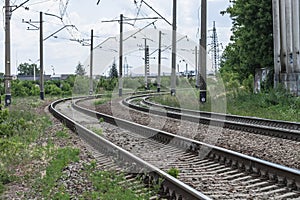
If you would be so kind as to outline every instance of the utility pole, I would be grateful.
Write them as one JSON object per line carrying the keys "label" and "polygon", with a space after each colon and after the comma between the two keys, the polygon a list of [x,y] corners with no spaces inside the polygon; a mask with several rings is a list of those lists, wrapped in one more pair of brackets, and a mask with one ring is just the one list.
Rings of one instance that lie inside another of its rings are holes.
{"label": "utility pole", "polygon": [[11,60],[10,53],[10,22],[12,11],[11,12],[10,0],[5,0],[5,77],[4,75],[5,83],[5,106],[9,106],[11,103],[11,79],[12,81],[11,72],[11,63],[10,58]]}
{"label": "utility pole", "polygon": [[[114,22],[118,21],[120,24],[120,34],[119,57],[119,90],[119,94],[120,98],[122,96],[123,80],[122,76],[123,54],[123,21],[143,20],[150,19],[158,19],[157,17],[153,18],[154,17],[137,18],[133,19],[127,19],[127,18],[124,20],[123,14],[120,14],[120,20],[116,20],[102,21],[103,22]],[[125,39],[126,41],[129,37]],[[147,27],[148,25],[147,26],[143,28],[143,29]],[[140,29],[138,32],[141,31]]]}
{"label": "utility pole", "polygon": [[188,63],[186,61],[186,78],[188,78]]}
{"label": "utility pole", "polygon": [[11,73],[11,52],[10,45],[11,47],[10,28],[10,23],[12,12],[22,6],[30,0],[27,0],[19,5],[20,6],[15,6],[14,10],[10,4],[10,0],[5,0],[5,45],[5,73],[4,77],[5,97],[5,106],[7,106],[8,107],[11,103],[11,82],[12,78]]}
{"label": "utility pole", "polygon": [[93,28],[91,31],[91,38],[90,53],[90,88],[89,95],[92,95],[93,93],[93,36],[94,38],[93,33]]}
{"label": "utility pole", "polygon": [[199,39],[199,48],[197,56],[198,56],[198,63],[197,68],[198,68],[197,72],[196,81],[196,88],[199,88],[200,89],[201,71],[201,59],[202,61],[201,56],[201,52],[202,54],[201,49],[201,39]]}
{"label": "utility pole", "polygon": [[196,88],[200,87],[199,86],[198,84],[197,86],[198,69],[197,70],[198,66],[198,58],[197,60],[198,56],[197,50],[198,52],[197,46],[195,46],[195,74],[196,84]]}
{"label": "utility pole", "polygon": [[[40,12],[40,14],[39,18],[40,18],[39,22],[28,20],[30,21],[24,21],[24,19],[22,20],[24,24],[25,23],[29,24],[29,25],[34,27],[34,29],[30,29],[28,26],[27,30],[40,30],[39,38],[40,48],[40,70],[40,99],[43,100],[44,100],[44,68],[43,49],[43,43],[48,39],[65,28],[70,27],[74,27],[74,25],[66,25],[54,32],[44,39],[43,36],[43,14],[56,17],[62,20],[62,18],[52,14]],[[39,23],[39,27],[33,24],[35,23]],[[25,3],[29,1],[30,0],[27,0]],[[22,6],[24,4],[23,2]]]}
{"label": "utility pole", "polygon": [[121,98],[122,94],[123,83],[122,74],[123,57],[123,14],[120,14],[120,37],[119,54],[119,95]]}
{"label": "utility pole", "polygon": [[200,59],[201,64],[201,68],[200,75],[201,73],[200,88],[200,101],[201,103],[205,103],[206,101],[206,66],[207,50],[206,52],[207,46],[206,48],[207,44],[207,0],[202,0],[201,3],[201,38],[200,43],[201,61]]}
{"label": "utility pole", "polygon": [[159,31],[159,41],[158,56],[158,69],[157,84],[157,92],[160,92],[161,82],[161,37],[162,33],[163,32]]}
{"label": "utility pole", "polygon": [[176,95],[176,33],[177,35],[176,30],[176,12],[177,12],[176,10],[177,4],[176,6],[177,1],[175,0],[173,0],[173,14],[172,31],[172,60],[171,64],[172,69],[171,74],[171,95]]}
{"label": "utility pole", "polygon": [[40,99],[43,100],[44,100],[44,72],[43,55],[43,14],[44,13],[40,12],[40,23],[39,21],[40,25],[39,29],[40,31]]}
{"label": "utility pole", "polygon": [[149,61],[150,63],[149,56],[149,46],[147,46],[147,38],[144,39],[145,45],[145,67],[144,71],[145,69],[145,89],[148,90],[149,88],[148,81],[149,69],[150,71],[149,66]]}

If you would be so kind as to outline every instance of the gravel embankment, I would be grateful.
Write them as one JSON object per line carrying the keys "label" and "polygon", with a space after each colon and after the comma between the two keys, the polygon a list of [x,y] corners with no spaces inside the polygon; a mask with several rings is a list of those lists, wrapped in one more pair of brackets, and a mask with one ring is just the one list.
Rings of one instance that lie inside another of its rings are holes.
{"label": "gravel embankment", "polygon": [[155,115],[143,113],[125,107],[120,103],[120,99],[117,99],[112,102],[95,107],[92,101],[82,102],[81,105],[90,109],[94,109],[100,112],[148,126],[175,134],[187,137],[221,147],[266,160],[275,163],[287,166],[293,168],[300,169],[300,151],[298,151],[300,145],[299,142],[250,133],[247,132],[220,128],[202,124],[198,124],[181,120],[172,119]]}

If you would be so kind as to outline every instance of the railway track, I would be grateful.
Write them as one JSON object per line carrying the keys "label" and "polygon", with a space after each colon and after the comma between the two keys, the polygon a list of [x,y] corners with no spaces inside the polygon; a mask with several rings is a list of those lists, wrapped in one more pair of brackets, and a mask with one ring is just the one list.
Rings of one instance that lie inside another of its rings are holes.
{"label": "railway track", "polygon": [[[228,128],[236,130],[240,130],[258,134],[266,135],[276,137],[297,141],[300,141],[300,123],[266,119],[253,117],[249,117],[207,112],[191,110],[166,106],[154,103],[149,100],[153,95],[159,95],[157,94],[143,94],[141,95],[131,96],[127,98],[122,101],[123,104],[131,108],[141,111],[158,115],[163,116],[167,116],[176,119],[182,119],[198,123],[206,124]],[[135,99],[139,99],[142,101],[139,103],[132,103]]]}
{"label": "railway track", "polygon": [[[75,104],[71,106],[78,112],[83,113],[91,117],[103,118],[104,122],[119,126],[113,128],[108,125],[107,132],[113,132],[113,134],[104,136],[119,147],[109,143],[116,148],[122,147],[128,151],[118,150],[118,155],[122,158],[128,157],[120,154],[129,151],[138,157],[142,159],[164,171],[158,174],[166,174],[165,172],[171,168],[179,170],[179,181],[184,187],[191,188],[191,191],[198,191],[198,197],[192,197],[195,199],[206,199],[205,195],[215,199],[259,199],[263,198],[272,199],[295,199],[300,198],[299,187],[300,189],[300,174],[299,170],[286,167],[248,156],[218,147],[182,137],[127,121],[86,109]],[[60,119],[98,149],[104,148],[103,139],[88,130],[83,129],[82,125],[75,125],[74,120],[60,116]],[[169,196],[183,197],[185,199],[192,199],[186,189],[180,188],[174,189],[173,186],[165,186],[165,191],[169,191]],[[52,104],[54,115],[59,115],[54,113],[55,107],[59,102]],[[142,162],[131,161],[135,167]],[[142,168],[152,172],[154,170],[144,166]],[[111,153],[110,147],[104,151]],[[185,191],[185,193],[180,194],[180,191]]]}
{"label": "railway track", "polygon": [[[73,116],[83,124],[82,120],[88,124],[99,123],[99,120],[93,120],[94,116],[90,113],[91,117],[85,116],[78,117],[81,113],[75,110],[71,110],[70,102],[73,100],[71,99],[64,99],[53,102],[49,107],[50,112],[69,128],[75,132],[92,147],[100,153],[97,157],[102,162],[107,162],[102,165],[107,167],[107,169],[126,173],[128,179],[132,180],[137,176],[139,180],[143,180],[147,184],[158,184],[163,179],[160,195],[156,198],[161,199],[184,199],[188,200],[199,199],[211,199],[200,192],[185,184],[163,171],[139,158],[102,137],[101,137],[76,121]],[[112,123],[114,119],[107,117],[106,120],[108,120]],[[58,107],[62,104],[66,105],[62,107]],[[155,195],[152,199],[156,199]],[[74,112],[78,112],[75,115]],[[114,159],[114,162],[110,161]]]}

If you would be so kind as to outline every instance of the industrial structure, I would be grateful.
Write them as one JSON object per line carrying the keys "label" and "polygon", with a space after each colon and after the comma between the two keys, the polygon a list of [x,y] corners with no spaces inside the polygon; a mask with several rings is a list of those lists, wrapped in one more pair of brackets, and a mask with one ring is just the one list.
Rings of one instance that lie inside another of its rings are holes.
{"label": "industrial structure", "polygon": [[273,26],[274,48],[274,86],[277,87],[280,83],[284,84],[287,89],[294,95],[300,95],[300,54],[299,56],[300,48],[300,38],[299,34],[300,22],[299,17],[300,9],[300,5],[299,0],[273,0]]}
{"label": "industrial structure", "polygon": [[218,41],[217,31],[216,30],[215,21],[213,21],[213,24],[212,35],[210,36],[212,40],[211,41],[209,53],[211,53],[212,67],[212,69],[215,75],[218,71],[220,66],[220,45],[221,45]]}

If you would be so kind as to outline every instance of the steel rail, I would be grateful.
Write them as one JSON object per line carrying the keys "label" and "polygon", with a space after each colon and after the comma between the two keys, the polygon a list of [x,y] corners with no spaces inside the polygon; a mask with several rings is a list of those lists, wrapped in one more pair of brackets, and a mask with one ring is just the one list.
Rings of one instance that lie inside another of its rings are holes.
{"label": "steel rail", "polygon": [[[71,98],[65,98],[54,102],[49,105],[49,111],[58,119],[69,128],[75,132],[83,139],[87,142],[93,147],[97,150],[107,155],[114,156],[119,160],[131,164],[133,170],[142,173],[147,174],[147,178],[156,182],[160,179],[163,179],[163,186],[164,192],[169,194],[172,199],[184,199],[188,200],[199,199],[203,199],[208,200],[210,198],[200,192],[178,180],[165,172],[150,164],[144,161],[125,150],[112,143],[98,135],[61,113],[55,109],[56,105],[65,101],[73,100]],[[115,124],[115,119],[109,116],[105,115],[101,115],[97,114],[97,117],[101,117],[105,119],[105,121]],[[94,117],[94,113],[76,106],[72,105],[74,108]],[[76,100],[81,98],[81,96],[73,99]],[[91,96],[87,98],[95,98]]]}
{"label": "steel rail", "polygon": [[104,119],[104,121],[118,126],[119,127],[139,134],[150,138],[165,144],[173,145],[179,148],[182,148],[194,153],[198,154],[201,148],[209,149],[210,151],[207,157],[214,160],[218,161],[234,168],[237,168],[241,170],[250,174],[256,174],[264,178],[281,184],[298,191],[300,190],[300,170],[291,168],[246,155],[226,149],[201,142],[191,139],[172,134],[167,132],[145,126],[136,123],[121,119],[108,115],[87,109],[77,105],[77,102],[84,101],[81,99],[71,106],[75,109],[90,116]]}
{"label": "steel rail", "polygon": [[[182,119],[193,122],[198,123],[206,124],[228,128],[237,130],[241,130],[258,134],[267,135],[291,140],[300,141],[300,123],[266,119],[253,117],[249,117],[209,112],[198,111],[178,108],[158,104],[148,101],[149,94],[142,95],[138,95],[129,97],[123,100],[122,103],[127,106],[134,109],[145,112],[158,115],[167,116],[176,119]],[[141,107],[130,102],[136,98],[143,98],[143,103],[149,107]],[[160,94],[151,94],[151,96]]]}

